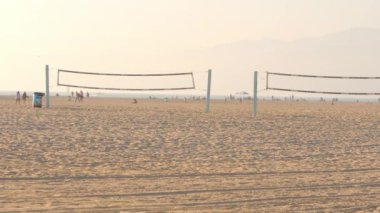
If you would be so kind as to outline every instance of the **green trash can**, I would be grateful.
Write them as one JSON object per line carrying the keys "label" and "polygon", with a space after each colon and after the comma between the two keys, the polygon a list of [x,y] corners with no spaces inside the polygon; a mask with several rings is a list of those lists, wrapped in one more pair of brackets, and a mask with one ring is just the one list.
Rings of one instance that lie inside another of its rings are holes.
{"label": "green trash can", "polygon": [[33,95],[33,107],[36,108],[42,108],[42,99],[44,95],[45,97],[45,94],[40,92],[34,92]]}

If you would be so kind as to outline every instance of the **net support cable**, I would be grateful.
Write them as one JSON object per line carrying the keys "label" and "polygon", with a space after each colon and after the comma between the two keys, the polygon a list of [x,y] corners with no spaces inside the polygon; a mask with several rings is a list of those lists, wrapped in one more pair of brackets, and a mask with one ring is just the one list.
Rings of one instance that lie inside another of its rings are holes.
{"label": "net support cable", "polygon": [[337,79],[363,79],[367,80],[368,79],[375,80],[380,79],[380,77],[367,77],[339,76],[330,76],[310,75],[296,74],[282,73],[270,72],[266,72],[267,76],[266,83],[266,89],[269,90],[281,91],[290,92],[309,93],[318,94],[322,94],[343,95],[373,95],[377,96],[380,95],[380,92],[371,93],[357,92],[340,92],[322,91],[302,90],[294,89],[278,88],[269,86],[269,76],[271,75],[286,76],[295,77],[312,78],[316,78]]}
{"label": "net support cable", "polygon": [[[131,91],[152,91],[173,90],[180,90],[195,89],[195,84],[194,77],[192,72],[174,73],[149,74],[128,74],[106,73],[99,73],[91,72],[75,71],[58,69],[57,84],[59,86],[64,86],[78,88],[92,89],[107,90]],[[90,75],[95,75],[116,76],[125,76],[142,77],[146,77],[151,76],[149,77],[166,76],[175,76],[186,75],[190,75],[192,80],[192,86],[186,87],[163,88],[147,88],[143,89],[137,88],[119,88],[99,87],[87,86],[79,85],[75,85],[63,83],[60,83],[60,73],[62,72],[79,74]]]}

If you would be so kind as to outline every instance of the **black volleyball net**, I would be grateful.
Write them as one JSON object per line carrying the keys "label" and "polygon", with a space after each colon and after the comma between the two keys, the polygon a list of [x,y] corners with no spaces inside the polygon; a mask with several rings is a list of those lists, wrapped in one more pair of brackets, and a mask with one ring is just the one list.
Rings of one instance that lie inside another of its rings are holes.
{"label": "black volleyball net", "polygon": [[195,84],[193,72],[173,73],[162,73],[140,74],[103,73],[76,71],[59,69],[58,68],[57,85],[60,86],[99,90],[108,90],[131,91],[152,91],[175,90],[184,90],[195,89]]}
{"label": "black volleyball net", "polygon": [[349,76],[337,76],[315,75],[292,74],[286,73],[266,72],[266,89],[270,90],[286,92],[307,93],[314,94],[343,95],[380,96],[380,77]]}

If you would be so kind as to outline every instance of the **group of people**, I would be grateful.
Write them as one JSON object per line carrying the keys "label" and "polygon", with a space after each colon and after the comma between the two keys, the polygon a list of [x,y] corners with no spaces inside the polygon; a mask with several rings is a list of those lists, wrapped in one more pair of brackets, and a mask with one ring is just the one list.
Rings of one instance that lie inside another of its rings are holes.
{"label": "group of people", "polygon": [[21,95],[22,94],[18,91],[17,90],[16,97],[16,104],[21,104],[21,100],[22,100],[24,105],[26,102],[27,97],[28,99],[27,93],[25,92]]}
{"label": "group of people", "polygon": [[[20,92],[21,91],[17,91],[16,96],[16,104],[21,104],[21,99],[24,105],[25,104],[27,99],[28,98],[29,98],[26,92],[23,92],[22,96]],[[82,102],[84,98],[84,94],[82,90],[78,92],[77,90],[75,93],[75,102]],[[69,100],[71,100],[71,98],[74,98],[74,91],[73,93],[72,91],[71,96],[69,96]],[[86,96],[88,97],[91,95],[87,92]]]}
{"label": "group of people", "polygon": [[[75,94],[75,102],[83,102],[84,96],[84,94],[82,90],[78,91],[80,92],[76,91]],[[70,97],[69,95],[69,100],[70,102],[73,97],[74,99],[74,93],[72,90],[71,95]],[[91,95],[87,92],[86,96],[88,97]]]}

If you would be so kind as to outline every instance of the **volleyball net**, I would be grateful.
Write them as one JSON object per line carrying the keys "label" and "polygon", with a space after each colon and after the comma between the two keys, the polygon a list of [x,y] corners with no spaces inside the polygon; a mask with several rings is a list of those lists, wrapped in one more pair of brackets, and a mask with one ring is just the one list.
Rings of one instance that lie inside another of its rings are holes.
{"label": "volleyball net", "polygon": [[266,89],[269,90],[285,92],[293,92],[302,93],[317,94],[340,95],[351,95],[372,96],[376,96],[380,95],[380,77],[349,76],[337,76],[315,75],[293,74],[286,73],[266,72]]}
{"label": "volleyball net", "polygon": [[139,91],[153,91],[176,90],[184,90],[195,89],[195,84],[193,72],[173,73],[166,73],[134,74],[110,73],[89,72],[77,71],[58,69],[57,78],[57,85],[61,86],[88,89],[100,90]]}

